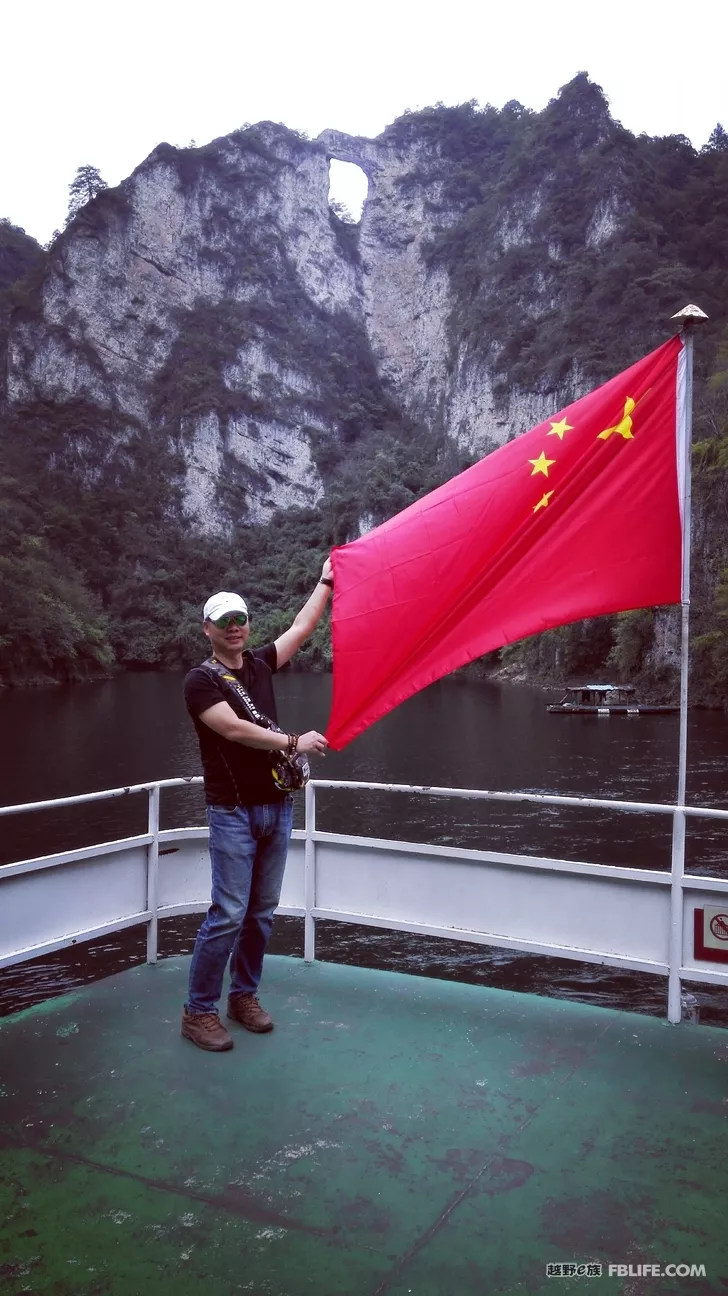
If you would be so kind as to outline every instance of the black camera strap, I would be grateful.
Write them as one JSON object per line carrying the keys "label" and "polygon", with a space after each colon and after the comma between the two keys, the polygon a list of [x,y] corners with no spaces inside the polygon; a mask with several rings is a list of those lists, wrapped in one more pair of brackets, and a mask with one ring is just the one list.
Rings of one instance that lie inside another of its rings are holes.
{"label": "black camera strap", "polygon": [[202,663],[202,668],[215,677],[222,687],[223,691],[232,692],[245,708],[252,722],[259,726],[275,732],[283,732],[278,725],[260,712],[247,691],[227,666],[220,662],[214,656]]}

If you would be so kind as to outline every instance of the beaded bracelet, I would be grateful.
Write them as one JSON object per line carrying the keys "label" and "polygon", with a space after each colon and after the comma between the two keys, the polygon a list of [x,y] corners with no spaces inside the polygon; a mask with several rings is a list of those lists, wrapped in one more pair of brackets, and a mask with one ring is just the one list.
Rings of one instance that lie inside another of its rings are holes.
{"label": "beaded bracelet", "polygon": [[287,735],[288,739],[287,754],[291,756],[295,755],[297,751],[297,746],[300,735],[293,733]]}

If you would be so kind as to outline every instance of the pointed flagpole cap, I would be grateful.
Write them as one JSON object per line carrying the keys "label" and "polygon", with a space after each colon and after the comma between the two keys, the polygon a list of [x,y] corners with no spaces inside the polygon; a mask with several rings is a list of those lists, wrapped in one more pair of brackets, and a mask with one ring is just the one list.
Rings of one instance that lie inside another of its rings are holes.
{"label": "pointed flagpole cap", "polygon": [[674,320],[679,320],[687,322],[689,320],[707,319],[709,318],[697,305],[689,304],[670,318]]}

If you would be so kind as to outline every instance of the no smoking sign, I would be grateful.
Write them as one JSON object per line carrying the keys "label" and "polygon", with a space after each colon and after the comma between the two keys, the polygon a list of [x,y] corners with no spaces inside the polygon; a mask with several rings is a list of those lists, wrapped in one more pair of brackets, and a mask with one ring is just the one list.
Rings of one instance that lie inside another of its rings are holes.
{"label": "no smoking sign", "polygon": [[707,907],[694,910],[694,954],[696,958],[712,962],[728,963],[728,904],[721,908]]}

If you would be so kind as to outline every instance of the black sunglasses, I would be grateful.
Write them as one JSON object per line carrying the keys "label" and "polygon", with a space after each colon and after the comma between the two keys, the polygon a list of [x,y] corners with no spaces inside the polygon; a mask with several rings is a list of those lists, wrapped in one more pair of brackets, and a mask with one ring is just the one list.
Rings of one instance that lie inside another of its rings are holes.
{"label": "black sunglasses", "polygon": [[249,617],[247,613],[242,612],[227,614],[212,620],[212,624],[217,628],[221,630],[225,630],[232,624],[243,627],[248,623]]}

